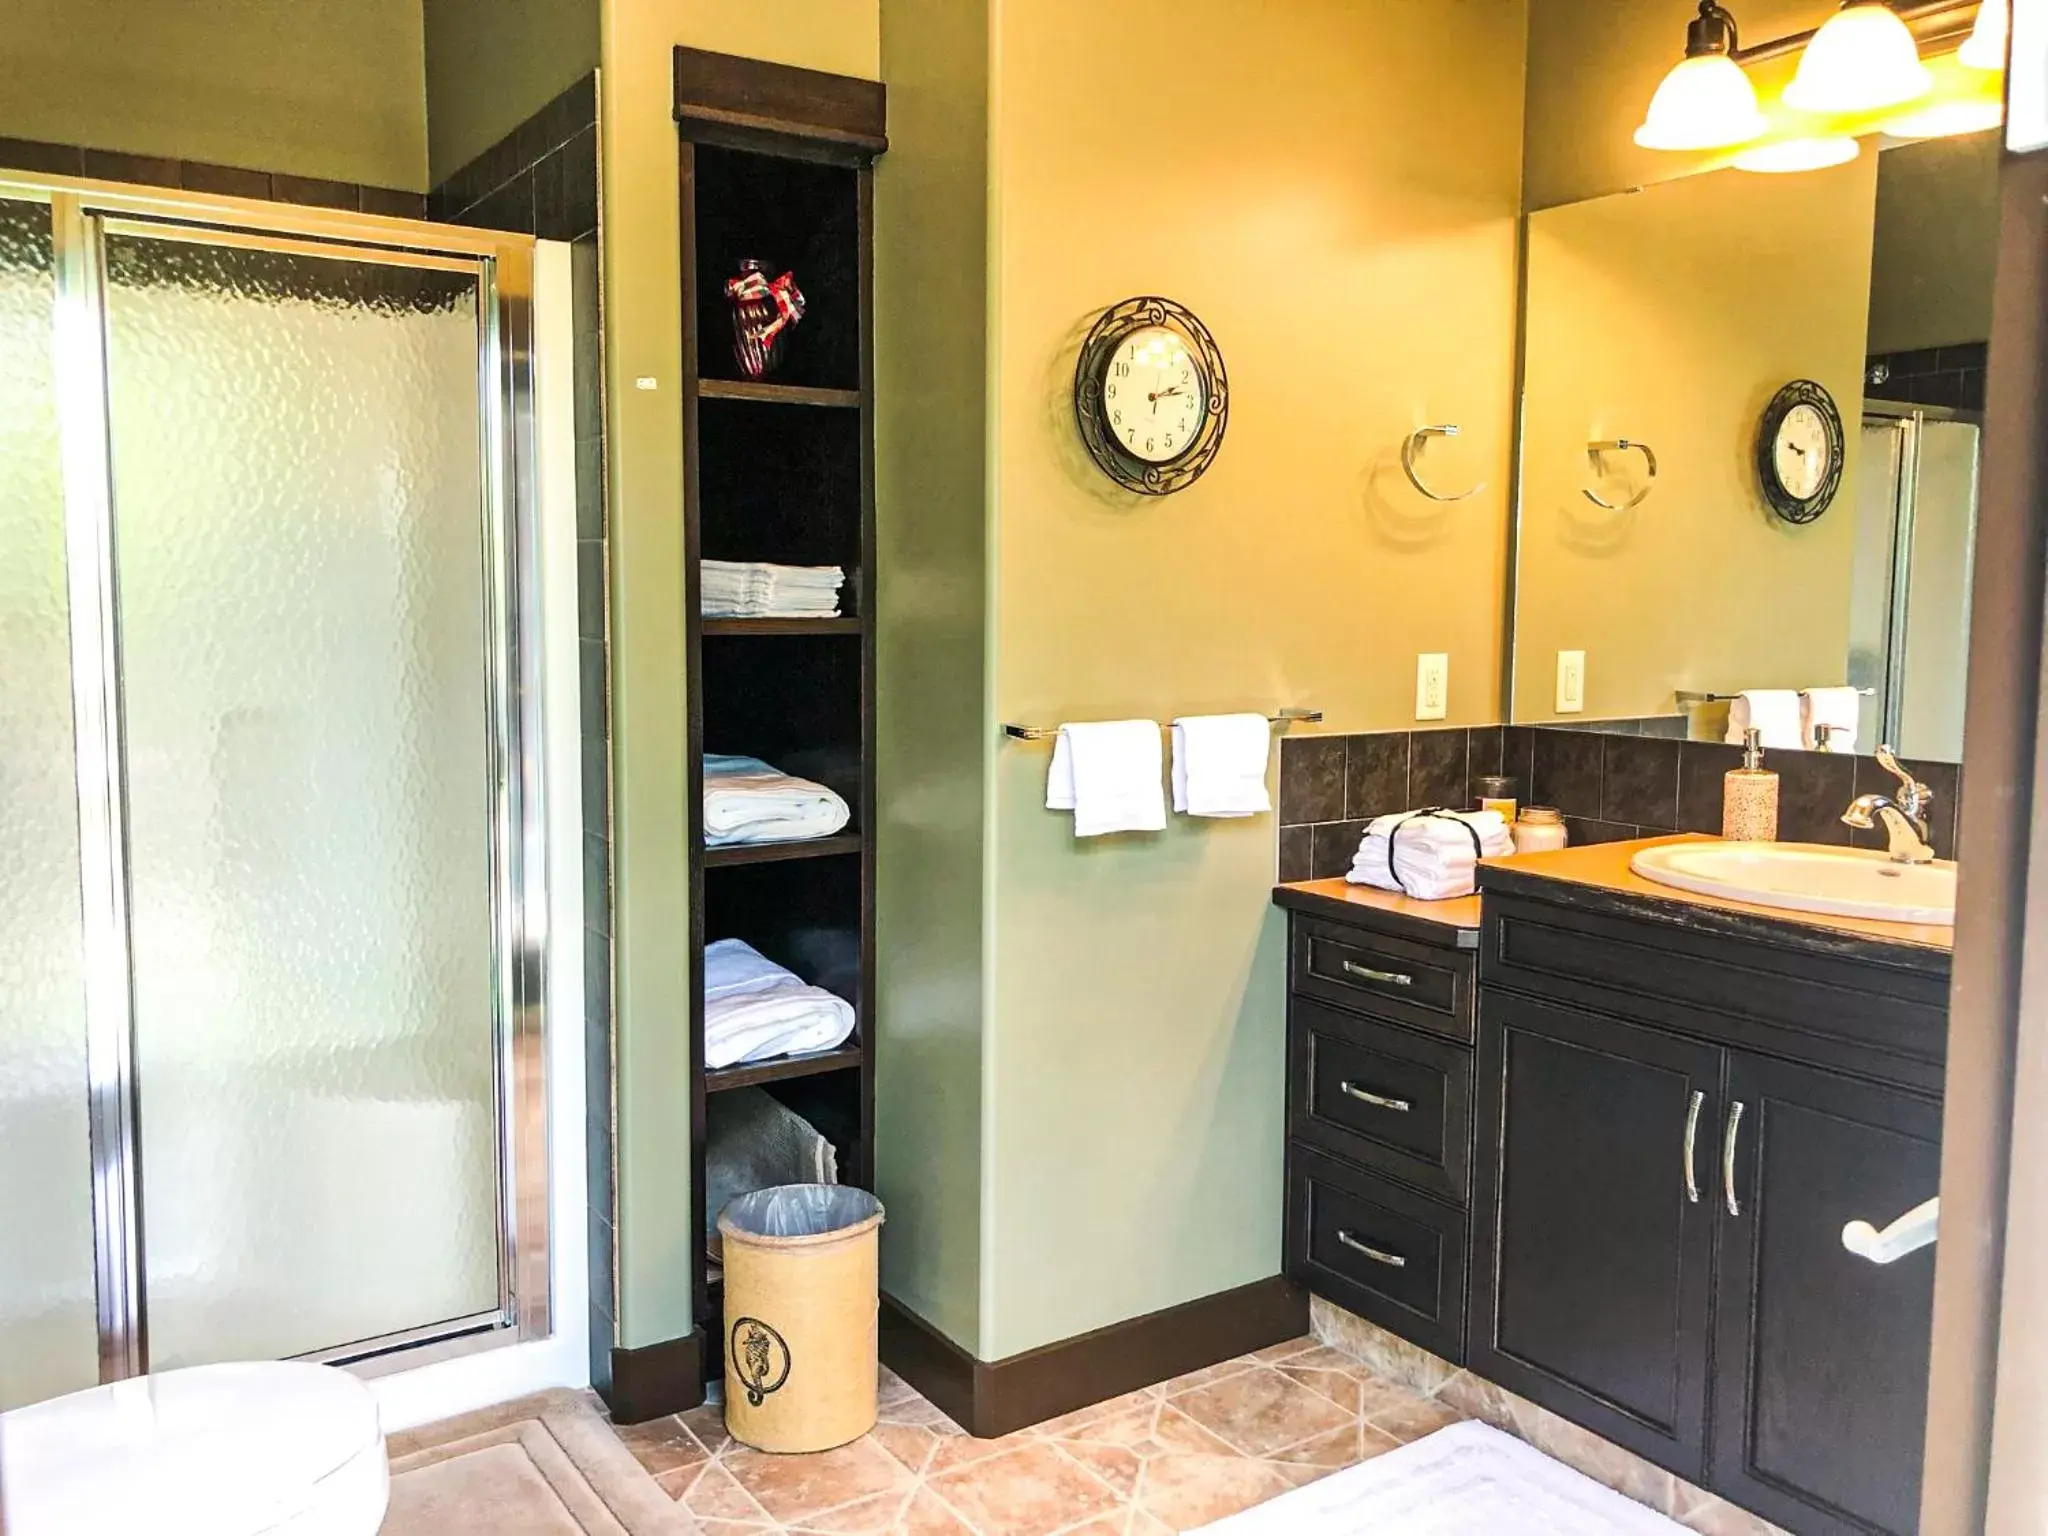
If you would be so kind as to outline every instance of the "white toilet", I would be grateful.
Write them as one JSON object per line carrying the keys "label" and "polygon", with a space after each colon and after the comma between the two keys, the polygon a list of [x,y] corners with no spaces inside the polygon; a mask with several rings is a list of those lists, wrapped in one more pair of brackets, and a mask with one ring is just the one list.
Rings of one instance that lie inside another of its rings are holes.
{"label": "white toilet", "polygon": [[308,1363],[223,1364],[173,1371],[103,1386],[0,1415],[0,1491],[6,1536],[376,1536],[383,1521],[388,1497],[388,1469],[376,1402],[366,1385],[343,1371]]}

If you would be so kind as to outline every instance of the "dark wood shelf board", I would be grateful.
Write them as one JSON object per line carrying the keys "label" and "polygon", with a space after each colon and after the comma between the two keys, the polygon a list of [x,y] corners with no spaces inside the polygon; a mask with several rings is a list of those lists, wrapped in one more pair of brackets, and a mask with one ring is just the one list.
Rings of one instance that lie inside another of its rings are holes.
{"label": "dark wood shelf board", "polygon": [[859,409],[864,402],[861,390],[798,386],[746,381],[706,378],[698,379],[699,399],[846,409]]}
{"label": "dark wood shelf board", "polygon": [[835,836],[801,841],[724,846],[704,849],[704,860],[706,869],[842,856],[860,853],[865,843],[859,833],[844,833]]}
{"label": "dark wood shelf board", "polygon": [[859,1068],[864,1060],[864,1049],[856,1042],[830,1051],[816,1052],[708,1071],[706,1075],[706,1093],[710,1094],[769,1083]]}
{"label": "dark wood shelf board", "polygon": [[814,618],[704,618],[699,632],[705,637],[772,636],[811,636],[859,635],[863,628],[863,620],[856,615]]}

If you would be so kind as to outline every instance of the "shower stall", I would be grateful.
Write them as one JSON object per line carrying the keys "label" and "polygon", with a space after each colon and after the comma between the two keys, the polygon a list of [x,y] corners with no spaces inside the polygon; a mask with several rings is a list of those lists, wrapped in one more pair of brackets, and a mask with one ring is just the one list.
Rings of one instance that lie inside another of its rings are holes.
{"label": "shower stall", "polygon": [[443,1353],[545,1334],[549,1327],[543,978],[547,911],[541,806],[532,395],[532,241],[369,217],[52,182],[0,182],[0,1409],[145,1371],[227,1359],[361,1360],[434,1346]]}

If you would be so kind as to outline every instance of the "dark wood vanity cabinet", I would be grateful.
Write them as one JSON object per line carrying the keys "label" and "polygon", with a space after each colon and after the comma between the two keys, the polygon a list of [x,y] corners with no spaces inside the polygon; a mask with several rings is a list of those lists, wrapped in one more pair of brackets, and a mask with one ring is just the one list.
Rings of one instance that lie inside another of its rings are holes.
{"label": "dark wood vanity cabinet", "polygon": [[1558,904],[1489,890],[1481,946],[1469,1367],[1797,1533],[1906,1533],[1916,1528],[1933,1282],[1931,1248],[1879,1266],[1846,1251],[1841,1231],[1856,1218],[1885,1226],[1937,1190],[1947,955],[1802,936],[1794,929],[1700,917],[1671,902],[1660,917],[1609,910],[1579,893]]}

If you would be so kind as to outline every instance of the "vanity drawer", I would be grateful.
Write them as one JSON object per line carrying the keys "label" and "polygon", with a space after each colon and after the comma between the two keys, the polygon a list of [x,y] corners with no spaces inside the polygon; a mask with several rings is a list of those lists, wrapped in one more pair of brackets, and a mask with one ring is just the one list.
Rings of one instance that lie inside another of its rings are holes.
{"label": "vanity drawer", "polygon": [[1467,1250],[1465,1213],[1440,1204],[1375,1175],[1352,1168],[1297,1142],[1289,1148],[1286,1246],[1290,1279],[1453,1363],[1463,1364]]}
{"label": "vanity drawer", "polygon": [[1473,1060],[1471,1051],[1373,1019],[1350,1016],[1298,997],[1290,1017],[1289,1134],[1413,1185],[1444,1200],[1463,1206],[1469,1193]]}
{"label": "vanity drawer", "polygon": [[1291,978],[1294,991],[1343,1007],[1365,1007],[1466,1042],[1473,1040],[1471,998],[1473,963],[1471,956],[1311,919],[1295,919]]}

